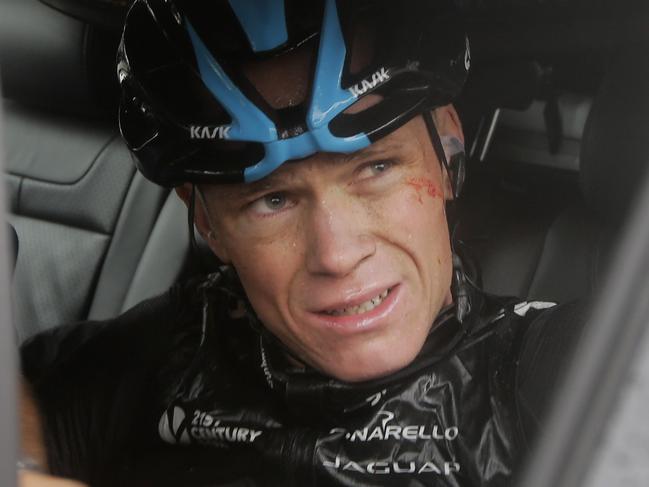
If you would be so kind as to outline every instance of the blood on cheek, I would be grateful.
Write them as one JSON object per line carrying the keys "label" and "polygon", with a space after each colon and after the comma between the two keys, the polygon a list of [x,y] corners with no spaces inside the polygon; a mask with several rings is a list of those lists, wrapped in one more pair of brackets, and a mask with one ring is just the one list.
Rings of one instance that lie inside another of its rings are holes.
{"label": "blood on cheek", "polygon": [[411,177],[405,180],[405,184],[415,189],[417,194],[417,199],[419,203],[423,204],[422,196],[425,195],[433,199],[436,198],[441,198],[442,194],[438,187],[435,184],[432,179],[423,177]]}

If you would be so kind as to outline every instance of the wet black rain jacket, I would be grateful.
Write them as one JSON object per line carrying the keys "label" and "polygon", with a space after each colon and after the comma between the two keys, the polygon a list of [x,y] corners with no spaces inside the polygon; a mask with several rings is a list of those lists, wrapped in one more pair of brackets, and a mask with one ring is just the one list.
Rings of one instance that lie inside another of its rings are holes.
{"label": "wet black rain jacket", "polygon": [[23,370],[42,412],[50,465],[54,473],[84,480],[94,486],[400,486],[509,486],[530,442],[561,369],[580,330],[581,313],[574,307],[493,298],[474,291],[471,312],[461,325],[450,308],[441,312],[420,354],[411,365],[384,379],[349,385],[323,376],[312,369],[295,369],[275,339],[263,330],[251,310],[241,313],[240,289],[226,277],[215,273],[204,280],[175,286],[168,293],[143,303],[113,320],[67,325],[37,336],[22,347]]}

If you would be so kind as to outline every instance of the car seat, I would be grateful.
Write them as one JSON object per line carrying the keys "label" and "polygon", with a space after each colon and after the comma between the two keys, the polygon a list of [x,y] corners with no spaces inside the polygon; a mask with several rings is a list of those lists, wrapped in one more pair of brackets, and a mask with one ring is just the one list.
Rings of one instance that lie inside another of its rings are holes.
{"label": "car seat", "polygon": [[[643,45],[637,45],[614,53],[590,110],[588,100],[578,99],[564,105],[564,121],[575,126],[562,154],[552,155],[547,148],[547,137],[523,118],[534,117],[533,110],[514,118],[515,130],[504,128],[496,134],[490,161],[507,159],[525,163],[525,178],[499,173],[482,191],[474,191],[466,205],[474,209],[464,212],[470,226],[469,246],[480,262],[483,288],[495,294],[520,296],[530,299],[565,302],[587,295],[594,289],[605,274],[609,256],[635,198],[638,182],[644,179],[649,152],[649,56]],[[501,193],[500,206],[476,212],[477,203],[493,192]],[[582,138],[577,164],[579,171],[572,173],[565,164],[571,165],[575,154],[575,143]],[[533,136],[536,129],[537,136],[544,136],[546,146],[535,145]],[[534,163],[555,167],[535,170]],[[556,170],[557,163],[562,157],[563,170]]]}
{"label": "car seat", "polygon": [[10,221],[17,231],[20,247],[14,278],[15,319],[20,341],[43,329],[72,321],[113,317],[142,299],[162,292],[178,278],[187,254],[186,211],[175,195],[146,181],[136,172],[129,153],[119,137],[115,120],[114,94],[116,90],[114,62],[119,33],[101,29],[71,18],[34,0],[4,0],[0,6],[0,64],[5,112],[6,182],[9,195]]}

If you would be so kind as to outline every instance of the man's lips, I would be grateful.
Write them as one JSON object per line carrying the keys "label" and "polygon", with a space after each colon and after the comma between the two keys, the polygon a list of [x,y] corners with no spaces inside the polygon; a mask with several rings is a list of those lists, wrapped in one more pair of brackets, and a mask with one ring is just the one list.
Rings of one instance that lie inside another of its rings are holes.
{"label": "man's lips", "polygon": [[397,284],[393,284],[391,285],[376,285],[360,293],[355,293],[351,296],[342,299],[327,301],[327,304],[320,304],[311,308],[311,313],[324,314],[330,314],[334,311],[357,307],[392,290]]}
{"label": "man's lips", "polygon": [[[395,285],[371,290],[353,299],[339,302],[332,308],[328,307],[317,312],[308,312],[306,318],[306,325],[318,328],[323,328],[346,334],[351,334],[375,329],[387,322],[394,310],[403,299],[403,286],[396,284]],[[332,310],[339,310],[356,307],[385,291],[389,291],[384,299],[372,309],[355,314],[332,314]]]}

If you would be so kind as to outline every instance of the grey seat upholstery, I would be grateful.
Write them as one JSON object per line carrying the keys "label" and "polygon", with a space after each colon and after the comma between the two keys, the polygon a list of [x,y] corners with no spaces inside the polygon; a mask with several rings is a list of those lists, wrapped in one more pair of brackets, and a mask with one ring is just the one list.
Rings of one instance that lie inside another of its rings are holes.
{"label": "grey seat upholstery", "polygon": [[185,209],[173,194],[146,181],[136,172],[128,151],[120,140],[115,121],[103,105],[110,107],[114,85],[114,61],[117,33],[102,32],[47,7],[35,0],[2,0],[0,7],[0,63],[5,111],[6,179],[9,194],[10,222],[16,229],[20,245],[14,278],[16,327],[21,340],[45,328],[76,320],[112,317],[140,300],[163,291],[178,277],[187,254]]}
{"label": "grey seat upholstery", "polygon": [[[566,302],[586,295],[594,289],[604,276],[612,250],[630,210],[640,182],[644,180],[649,151],[649,59],[642,45],[613,57],[585,124],[581,146],[578,177],[572,182],[564,182],[571,179],[565,172],[545,171],[545,181],[537,182],[541,190],[507,198],[495,212],[497,216],[482,220],[482,243],[473,247],[481,264],[483,288],[497,294],[514,295],[533,299]],[[474,220],[482,218],[471,215]]]}

